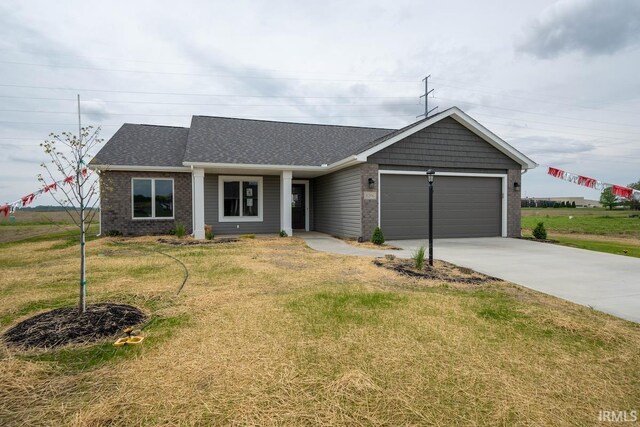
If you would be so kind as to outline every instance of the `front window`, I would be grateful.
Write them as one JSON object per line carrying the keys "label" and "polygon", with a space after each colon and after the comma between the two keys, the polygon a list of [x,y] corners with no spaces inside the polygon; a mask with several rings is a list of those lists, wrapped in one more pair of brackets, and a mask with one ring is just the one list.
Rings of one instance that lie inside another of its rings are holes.
{"label": "front window", "polygon": [[262,221],[262,177],[246,177],[220,176],[219,179],[220,221]]}
{"label": "front window", "polygon": [[173,192],[173,179],[136,178],[132,180],[132,204],[133,218],[173,218],[174,207]]}

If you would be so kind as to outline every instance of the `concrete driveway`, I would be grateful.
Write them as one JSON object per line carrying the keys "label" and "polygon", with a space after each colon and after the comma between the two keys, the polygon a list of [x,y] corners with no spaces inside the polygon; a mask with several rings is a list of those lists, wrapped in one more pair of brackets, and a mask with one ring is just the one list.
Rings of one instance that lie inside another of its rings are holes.
{"label": "concrete driveway", "polygon": [[[439,239],[434,242],[434,258],[444,260],[539,291],[600,310],[628,320],[640,323],[640,259],[523,240],[506,238],[468,238],[463,239]],[[428,246],[428,242],[424,240],[404,240],[387,242],[411,252],[421,245]]]}

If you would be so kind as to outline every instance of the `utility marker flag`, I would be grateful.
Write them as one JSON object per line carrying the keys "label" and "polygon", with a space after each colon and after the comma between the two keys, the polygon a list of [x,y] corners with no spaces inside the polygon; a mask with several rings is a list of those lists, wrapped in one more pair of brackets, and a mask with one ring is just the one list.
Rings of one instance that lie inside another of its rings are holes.
{"label": "utility marker flag", "polygon": [[613,194],[619,197],[627,199],[632,199],[640,201],[640,191],[624,186],[611,184],[591,178],[567,172],[557,168],[549,167],[548,170],[548,174],[554,177],[561,179],[580,185],[602,191],[607,188],[611,187]]}

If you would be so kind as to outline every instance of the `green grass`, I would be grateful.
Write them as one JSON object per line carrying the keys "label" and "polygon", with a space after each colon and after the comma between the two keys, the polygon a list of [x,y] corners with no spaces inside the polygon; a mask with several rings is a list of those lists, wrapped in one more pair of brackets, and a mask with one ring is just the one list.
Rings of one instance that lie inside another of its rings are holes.
{"label": "green grass", "polygon": [[621,255],[623,255],[640,258],[640,241],[637,245],[614,242],[579,239],[562,236],[554,236],[553,239],[558,241],[560,244],[572,247],[589,250]]}
{"label": "green grass", "polygon": [[536,209],[536,215],[531,215],[532,212],[525,213],[523,209],[522,223],[523,228],[531,230],[536,226],[538,222],[543,222],[548,232],[586,234],[609,236],[634,237],[640,238],[640,217],[629,217],[634,214],[632,211],[605,211],[599,210],[595,212],[589,212],[581,214],[579,209],[547,209],[547,211],[563,211],[551,214],[547,214],[541,209]]}
{"label": "green grass", "polygon": [[[55,230],[42,235],[30,236],[7,242],[0,242],[0,247],[9,247],[25,243],[31,243],[49,241],[57,241],[55,249],[61,249],[72,246],[75,244],[79,244],[79,228],[73,228],[62,231]],[[97,224],[93,224],[87,229],[86,240],[89,241],[97,238],[98,226]],[[16,225],[15,228],[22,228],[22,225]],[[12,227],[7,227],[5,228],[9,229]]]}
{"label": "green grass", "polygon": [[77,299],[77,295],[71,295],[53,299],[41,300],[37,300],[24,305],[20,307],[0,315],[0,326],[4,327],[12,323],[17,319],[28,314],[48,309],[54,309],[68,306],[73,304]]}
{"label": "green grass", "polygon": [[144,335],[148,336],[141,345],[118,347],[113,346],[114,339],[108,339],[102,342],[87,346],[69,346],[37,354],[20,356],[24,360],[48,363],[56,369],[64,373],[87,372],[98,368],[108,363],[142,355],[147,350],[155,348],[173,336],[175,329],[188,324],[190,318],[184,314],[180,316],[168,317],[152,316],[143,327]]}
{"label": "green grass", "polygon": [[[522,228],[526,230],[523,235],[528,235],[538,222],[543,222],[548,234],[548,238],[557,241],[562,245],[613,254],[640,257],[640,212],[625,210],[585,209],[523,208],[522,213]],[[588,236],[604,236],[606,239],[593,239]],[[620,241],[615,238],[629,239],[629,241]],[[612,237],[608,241],[606,237]]]}
{"label": "green grass", "polygon": [[397,305],[406,301],[406,297],[396,293],[388,292],[365,292],[350,290],[341,290],[339,291],[324,291],[302,296],[287,303],[287,308],[301,317],[308,330],[315,334],[323,334],[340,333],[342,329],[347,326],[378,324],[381,320],[382,312],[393,308]]}

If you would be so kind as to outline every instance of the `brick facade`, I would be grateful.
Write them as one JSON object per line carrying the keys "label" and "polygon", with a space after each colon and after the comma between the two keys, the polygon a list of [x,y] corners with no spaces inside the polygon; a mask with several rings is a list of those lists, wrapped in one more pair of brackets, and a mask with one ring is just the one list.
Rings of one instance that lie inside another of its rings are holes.
{"label": "brick facade", "polygon": [[[374,230],[378,223],[378,199],[379,195],[378,164],[372,163],[366,163],[361,165],[361,180],[362,226],[361,224],[362,230],[361,238],[366,241],[370,240]],[[365,192],[376,192],[376,199],[365,199]],[[368,179],[370,178],[374,179],[375,183],[375,189],[370,189]]]}
{"label": "brick facade", "polygon": [[[507,193],[508,197],[507,202],[507,237],[521,237],[521,173],[521,169],[511,169],[508,171],[507,186]],[[520,186],[516,189],[513,187],[516,181]]]}
{"label": "brick facade", "polygon": [[[103,171],[100,178],[101,198],[101,228],[103,235],[116,230],[124,235],[139,235],[166,234],[179,223],[184,225],[188,233],[192,233],[192,181],[190,173],[146,172],[112,171]],[[174,219],[132,219],[132,199],[131,192],[132,178],[174,178]]]}

